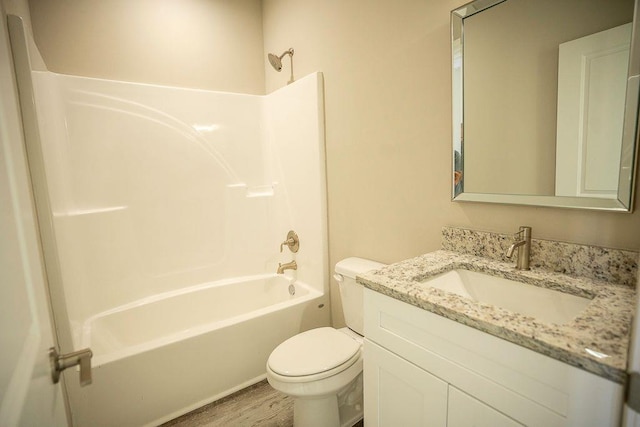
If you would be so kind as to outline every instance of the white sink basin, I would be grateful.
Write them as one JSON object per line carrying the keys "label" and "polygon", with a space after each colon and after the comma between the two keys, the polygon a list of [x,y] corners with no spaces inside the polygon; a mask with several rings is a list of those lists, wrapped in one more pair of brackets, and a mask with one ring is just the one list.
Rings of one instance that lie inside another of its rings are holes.
{"label": "white sink basin", "polygon": [[573,320],[590,303],[591,299],[577,296],[553,290],[485,274],[462,269],[457,269],[429,278],[421,283],[476,301],[493,305],[521,314],[534,317],[545,322],[563,324]]}

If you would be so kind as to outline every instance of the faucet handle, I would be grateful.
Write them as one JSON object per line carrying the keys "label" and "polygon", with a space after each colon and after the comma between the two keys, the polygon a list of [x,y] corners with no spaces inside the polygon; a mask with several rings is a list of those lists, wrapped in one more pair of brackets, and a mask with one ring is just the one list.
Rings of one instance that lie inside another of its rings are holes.
{"label": "faucet handle", "polygon": [[530,238],[532,228],[529,226],[520,226],[519,231],[515,232],[513,237],[517,240],[519,238],[525,239]]}
{"label": "faucet handle", "polygon": [[521,234],[522,232],[522,236],[525,240],[529,240],[531,239],[532,231],[532,227],[528,226],[521,226],[520,229]]}
{"label": "faucet handle", "polygon": [[292,239],[287,239],[287,240],[281,243],[280,246],[280,252],[283,252],[283,248],[286,244],[286,246],[293,245],[294,243]]}
{"label": "faucet handle", "polygon": [[295,231],[291,230],[290,230],[287,235],[287,239],[283,242],[280,245],[280,252],[282,252],[285,245],[289,248],[292,253],[297,253],[299,249],[299,239]]}

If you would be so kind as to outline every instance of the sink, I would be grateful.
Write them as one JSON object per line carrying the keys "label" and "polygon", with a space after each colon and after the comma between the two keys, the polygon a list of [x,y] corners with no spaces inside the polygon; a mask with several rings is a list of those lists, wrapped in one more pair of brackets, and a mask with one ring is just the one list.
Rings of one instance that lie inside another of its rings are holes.
{"label": "sink", "polygon": [[591,299],[528,284],[490,275],[462,269],[455,269],[430,278],[420,283],[482,303],[486,303],[525,315],[534,317],[544,322],[562,324],[569,322],[582,312],[591,301]]}

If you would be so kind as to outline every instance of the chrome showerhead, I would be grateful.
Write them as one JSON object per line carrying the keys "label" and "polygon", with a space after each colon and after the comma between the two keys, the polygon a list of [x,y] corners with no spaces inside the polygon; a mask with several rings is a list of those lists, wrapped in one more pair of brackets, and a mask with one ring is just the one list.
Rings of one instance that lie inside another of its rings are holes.
{"label": "chrome showerhead", "polygon": [[269,53],[268,55],[268,59],[270,63],[275,70],[279,72],[282,70],[282,58],[287,55],[293,56],[294,52],[293,48],[290,48],[282,54],[279,56],[274,55],[276,54]]}

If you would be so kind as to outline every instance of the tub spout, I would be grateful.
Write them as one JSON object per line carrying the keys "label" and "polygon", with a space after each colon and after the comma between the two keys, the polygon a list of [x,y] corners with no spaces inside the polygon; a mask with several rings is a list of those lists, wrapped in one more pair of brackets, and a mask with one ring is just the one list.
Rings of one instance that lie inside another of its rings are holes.
{"label": "tub spout", "polygon": [[297,264],[295,260],[291,261],[291,262],[283,264],[279,263],[277,270],[277,274],[283,274],[285,270],[297,270]]}

